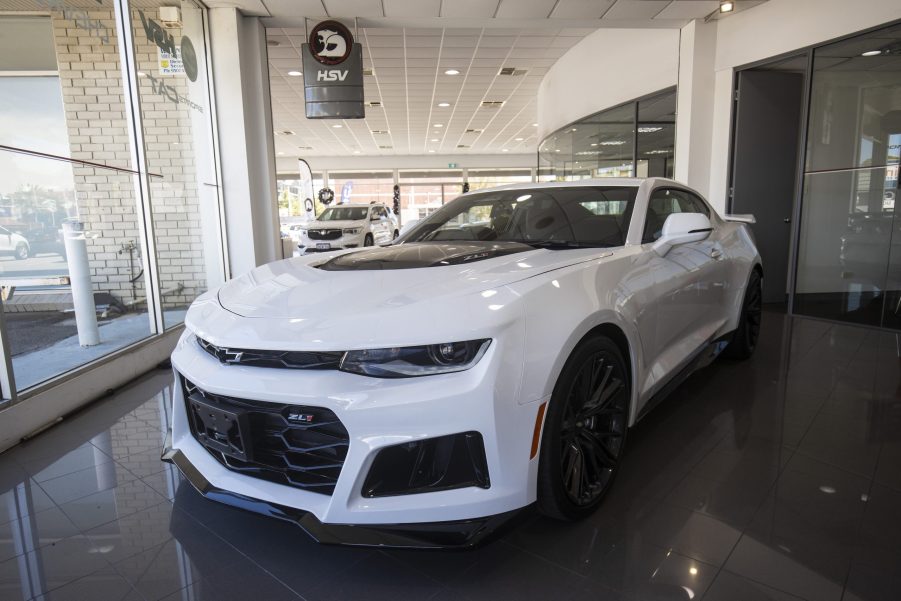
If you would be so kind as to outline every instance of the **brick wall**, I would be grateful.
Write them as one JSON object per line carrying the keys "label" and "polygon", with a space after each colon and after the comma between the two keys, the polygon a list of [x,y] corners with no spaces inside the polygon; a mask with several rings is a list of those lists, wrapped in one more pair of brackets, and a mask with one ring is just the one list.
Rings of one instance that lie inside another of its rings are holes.
{"label": "brick wall", "polygon": [[[160,75],[157,46],[147,40],[138,11],[132,11],[138,70],[146,75],[139,77],[145,144],[150,172],[163,177],[151,177],[151,191],[161,289],[175,291],[164,295],[164,308],[184,307],[206,289],[197,177],[193,142],[195,131],[205,143],[210,131],[201,129],[204,121],[191,113],[198,109],[172,102],[171,95],[188,98],[187,78],[182,74]],[[96,32],[83,29],[57,11],[52,18],[57,57],[72,158],[131,168],[129,144],[113,11],[91,10],[89,18],[99,20],[110,36],[105,43]],[[144,253],[137,230],[134,182],[131,174],[81,166],[73,168],[79,215],[88,229],[98,235],[87,242],[95,292],[109,292],[126,302],[132,298],[132,275],[142,268],[138,253]],[[130,270],[127,248],[130,243],[136,244],[136,272]],[[144,281],[141,277],[136,284],[139,301],[144,298]],[[179,46],[181,31],[168,29]],[[197,100],[208,123],[209,107]],[[158,90],[160,81],[169,88],[165,94]],[[156,11],[150,10],[146,15],[156,19]]]}

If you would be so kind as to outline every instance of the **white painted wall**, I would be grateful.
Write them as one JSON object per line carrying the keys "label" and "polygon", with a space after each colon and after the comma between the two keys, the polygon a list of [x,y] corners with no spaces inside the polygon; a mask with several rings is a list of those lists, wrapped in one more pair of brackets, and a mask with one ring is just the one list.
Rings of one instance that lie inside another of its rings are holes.
{"label": "white painted wall", "polygon": [[542,81],[538,94],[538,120],[539,140],[571,122],[596,112],[677,84],[679,63],[679,29],[601,29],[587,36],[559,59],[549,70]]}

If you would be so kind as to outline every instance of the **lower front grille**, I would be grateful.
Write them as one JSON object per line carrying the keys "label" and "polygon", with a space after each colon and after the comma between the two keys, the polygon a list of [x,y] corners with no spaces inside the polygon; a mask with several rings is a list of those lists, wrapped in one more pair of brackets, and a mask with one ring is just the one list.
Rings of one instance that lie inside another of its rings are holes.
{"label": "lower front grille", "polygon": [[348,451],[349,437],[347,430],[331,409],[256,401],[216,395],[202,390],[185,379],[181,378],[190,427],[193,436],[222,464],[230,470],[265,480],[327,495],[332,495]]}

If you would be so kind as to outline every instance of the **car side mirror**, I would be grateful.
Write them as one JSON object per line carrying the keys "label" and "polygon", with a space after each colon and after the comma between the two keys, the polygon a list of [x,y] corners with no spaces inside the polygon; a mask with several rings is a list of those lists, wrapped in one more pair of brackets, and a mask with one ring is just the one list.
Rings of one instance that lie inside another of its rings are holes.
{"label": "car side mirror", "polygon": [[700,213],[673,213],[665,220],[660,238],[654,243],[653,248],[658,255],[665,256],[673,246],[701,241],[708,237],[713,228],[707,216]]}

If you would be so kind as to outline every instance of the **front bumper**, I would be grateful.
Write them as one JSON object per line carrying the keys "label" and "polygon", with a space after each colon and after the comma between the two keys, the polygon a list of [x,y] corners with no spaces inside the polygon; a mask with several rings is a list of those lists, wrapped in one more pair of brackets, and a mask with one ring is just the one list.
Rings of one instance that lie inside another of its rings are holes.
{"label": "front bumper", "polygon": [[[327,252],[345,249],[362,247],[364,244],[365,234],[348,235],[332,240],[315,240],[307,238],[302,239],[298,246],[299,250],[304,254],[308,253]],[[318,248],[317,244],[328,244],[329,248]]]}
{"label": "front bumper", "polygon": [[[178,378],[183,377],[210,393],[265,402],[325,407],[335,413],[350,434],[347,454],[331,496],[240,474],[223,465],[191,435],[181,382],[174,386],[171,441],[165,456],[177,465],[197,489],[210,498],[297,523],[318,540],[335,543],[411,547],[467,547],[478,543],[516,512],[534,502],[537,461],[530,454],[538,403],[517,404],[516,395],[520,374],[501,339],[496,339],[478,364],[465,372],[418,378],[386,380],[335,371],[294,370],[223,364],[202,350],[190,334],[180,342],[171,359]],[[363,485],[379,451],[385,447],[470,431],[479,432],[483,438],[490,488],[469,487],[372,498],[363,495]]]}
{"label": "front bumper", "polygon": [[182,451],[171,448],[171,431],[163,450],[161,459],[176,466],[194,488],[205,498],[254,513],[271,517],[295,524],[318,543],[352,546],[418,549],[465,549],[477,546],[498,535],[526,513],[521,510],[515,510],[502,514],[473,519],[428,523],[365,525],[341,524],[325,524],[309,512],[298,509],[245,496],[218,488],[210,483]]}

